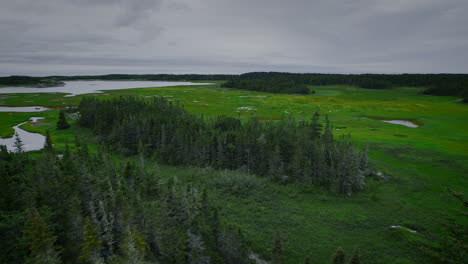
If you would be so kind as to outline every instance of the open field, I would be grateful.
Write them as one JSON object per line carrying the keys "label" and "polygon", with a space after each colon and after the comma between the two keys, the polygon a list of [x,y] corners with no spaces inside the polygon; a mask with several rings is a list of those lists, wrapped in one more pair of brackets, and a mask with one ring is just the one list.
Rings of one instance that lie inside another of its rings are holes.
{"label": "open field", "polygon": [[[309,254],[313,263],[326,263],[336,247],[342,246],[349,255],[355,247],[359,247],[365,263],[432,263],[419,248],[422,244],[437,247],[446,234],[443,221],[462,207],[447,191],[447,187],[467,194],[468,150],[468,106],[458,103],[455,97],[420,96],[420,88],[405,87],[388,90],[368,90],[345,86],[332,86],[310,87],[317,92],[313,95],[295,95],[271,94],[222,88],[215,86],[151,88],[109,91],[99,94],[65,97],[61,94],[24,94],[6,95],[0,98],[1,106],[42,106],[54,108],[77,105],[83,96],[96,96],[100,98],[136,95],[144,97],[162,96],[169,100],[180,102],[188,111],[209,117],[221,114],[240,117],[246,119],[254,116],[263,120],[286,118],[291,115],[299,119],[308,119],[317,111],[322,115],[327,114],[335,127],[335,136],[351,133],[354,142],[360,146],[368,144],[371,163],[375,168],[390,176],[387,182],[369,178],[365,191],[349,197],[334,196],[319,188],[294,185],[283,186],[257,179],[235,191],[229,188],[229,177],[243,177],[237,172],[218,172],[207,169],[195,169],[160,166],[161,176],[166,179],[173,176],[200,186],[207,186],[221,212],[222,219],[241,227],[251,242],[253,250],[268,257],[275,231],[279,231],[284,239],[284,249],[288,264],[299,263]],[[73,125],[71,130],[55,130],[59,110],[54,110],[36,113],[0,113],[0,137],[10,136],[13,132],[11,127],[33,116],[47,117],[40,122],[54,124],[35,127],[25,124],[22,129],[42,133],[49,129],[59,151],[67,144],[72,144],[75,132],[90,140],[90,133]],[[424,125],[414,128],[385,123],[368,117],[415,120]],[[389,229],[390,225],[403,225],[419,231],[414,233]]]}

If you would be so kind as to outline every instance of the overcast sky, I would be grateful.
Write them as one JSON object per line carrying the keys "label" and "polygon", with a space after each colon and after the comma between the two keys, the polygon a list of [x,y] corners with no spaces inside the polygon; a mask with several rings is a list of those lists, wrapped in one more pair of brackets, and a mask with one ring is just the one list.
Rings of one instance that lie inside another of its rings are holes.
{"label": "overcast sky", "polygon": [[401,73],[405,72],[428,73],[450,72],[455,73],[468,73],[468,0],[0,0],[0,75],[24,74],[29,75],[131,73],[239,73],[253,71],[268,71],[361,73],[366,72]]}

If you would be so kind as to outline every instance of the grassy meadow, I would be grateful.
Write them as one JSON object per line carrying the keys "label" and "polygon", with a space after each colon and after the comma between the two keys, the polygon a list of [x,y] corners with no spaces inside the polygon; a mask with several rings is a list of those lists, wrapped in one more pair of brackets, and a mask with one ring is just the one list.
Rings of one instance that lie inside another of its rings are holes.
{"label": "grassy meadow", "polygon": [[[286,263],[301,263],[306,256],[310,256],[313,263],[327,263],[335,249],[341,245],[349,257],[356,246],[360,249],[364,263],[433,263],[422,248],[427,247],[439,248],[446,235],[445,220],[463,207],[446,189],[468,193],[468,106],[460,103],[456,97],[429,96],[420,94],[422,88],[404,87],[387,90],[369,90],[346,86],[310,86],[317,93],[309,95],[270,94],[257,92],[222,88],[216,85],[149,88],[108,91],[101,93],[66,97],[62,94],[10,94],[0,95],[0,106],[49,106],[50,111],[34,113],[10,113],[0,112],[0,137],[12,136],[13,131],[11,127],[34,116],[46,117],[40,122],[49,124],[39,126],[23,125],[23,129],[44,134],[48,129],[58,150],[63,150],[65,144],[73,144],[75,132],[92,143],[91,133],[72,124],[72,128],[67,130],[55,130],[60,107],[77,105],[83,96],[95,96],[99,98],[134,95],[143,97],[162,96],[169,100],[180,103],[190,112],[210,117],[218,115],[228,115],[246,119],[254,117],[263,120],[276,120],[290,116],[300,119],[310,119],[314,113],[327,114],[333,125],[335,136],[350,133],[355,144],[361,147],[368,145],[370,162],[374,168],[388,176],[388,180],[367,179],[365,190],[350,197],[342,197],[330,194],[321,188],[296,184],[282,185],[237,172],[219,171],[158,165],[162,179],[173,177],[208,189],[213,202],[219,207],[223,221],[240,227],[251,242],[251,249],[268,259],[276,230],[281,233]],[[412,120],[422,125],[416,129],[382,122],[374,118]],[[391,225],[400,225],[418,231],[414,233],[401,229],[390,229]]]}

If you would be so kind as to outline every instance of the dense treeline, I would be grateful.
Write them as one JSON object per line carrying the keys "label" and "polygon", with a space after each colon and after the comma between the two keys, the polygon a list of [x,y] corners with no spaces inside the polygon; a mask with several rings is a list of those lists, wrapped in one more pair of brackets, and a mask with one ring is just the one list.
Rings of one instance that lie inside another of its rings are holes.
{"label": "dense treeline", "polygon": [[165,164],[221,168],[233,170],[242,170],[246,172],[269,177],[275,180],[309,183],[323,186],[342,194],[350,194],[355,191],[362,189],[364,181],[364,172],[367,168],[367,155],[354,147],[347,136],[334,141],[330,124],[325,117],[325,125],[321,124],[317,113],[310,120],[297,122],[293,119],[274,122],[261,122],[255,119],[242,123],[239,119],[222,116],[208,120],[189,114],[180,106],[159,98],[144,100],[134,97],[127,97],[110,100],[98,100],[94,98],[84,98],[80,105],[80,116],[79,124],[85,127],[92,128],[104,143],[123,153],[131,155],[141,153],[154,156]]}
{"label": "dense treeline", "polygon": [[144,74],[140,75],[118,74],[109,74],[107,75],[93,75],[85,76],[87,75],[75,76],[55,76],[41,77],[19,76],[0,77],[0,86],[23,86],[46,87],[64,85],[63,81],[86,80],[135,80],[158,81],[220,81],[229,80],[235,78],[235,75],[211,74]]}
{"label": "dense treeline", "polygon": [[433,85],[428,89],[424,91],[424,94],[430,95],[434,95],[445,96],[443,95],[459,96],[463,98],[463,103],[468,103],[468,79],[464,79],[466,80],[453,81],[445,82],[440,82]]}
{"label": "dense treeline", "polygon": [[51,76],[61,80],[138,80],[161,81],[194,81],[207,80],[216,81],[229,80],[236,77],[234,75],[220,74],[108,74],[108,75],[72,76]]}
{"label": "dense treeline", "polygon": [[[336,84],[353,85],[364,88],[375,89],[386,89],[391,87],[391,84],[388,80],[380,78],[376,75],[365,74],[359,75],[331,74],[306,74],[292,73],[270,72],[253,72],[242,74],[237,79],[247,81],[270,80],[278,79],[287,80],[297,85],[332,85]],[[387,75],[379,75],[383,77]]]}
{"label": "dense treeline", "polygon": [[302,83],[298,82],[293,79],[290,79],[278,77],[273,77],[275,78],[270,78],[250,80],[244,80],[240,79],[236,80],[231,80],[223,83],[222,87],[241,89],[258,91],[272,93],[277,93],[300,94],[309,94],[310,92],[306,85]]}
{"label": "dense treeline", "polygon": [[56,78],[48,77],[39,77],[19,76],[11,76],[7,77],[0,77],[0,86],[22,86],[43,87],[49,87],[63,85],[64,83]]}
{"label": "dense treeline", "polygon": [[298,83],[309,85],[352,85],[364,88],[373,89],[384,89],[401,86],[407,86],[428,87],[424,94],[435,95],[447,95],[463,97],[465,102],[468,102],[468,74],[327,74],[305,73],[304,74],[294,73],[264,72],[253,72],[251,73],[241,74],[238,79],[247,81],[281,78],[292,80]]}
{"label": "dense treeline", "polygon": [[89,154],[86,145],[77,142],[77,151],[73,152],[67,149],[61,158],[56,155],[52,147],[48,146],[41,157],[33,159],[26,153],[8,153],[4,146],[0,146],[0,263],[28,263],[43,264],[66,263],[132,263],[136,264],[149,263],[249,263],[248,256],[249,252],[248,244],[241,231],[222,223],[219,218],[217,209],[210,205],[208,194],[190,185],[180,183],[175,178],[164,184],[160,179],[158,173],[143,166],[143,162],[124,162],[116,163],[109,155],[99,151],[95,154]]}

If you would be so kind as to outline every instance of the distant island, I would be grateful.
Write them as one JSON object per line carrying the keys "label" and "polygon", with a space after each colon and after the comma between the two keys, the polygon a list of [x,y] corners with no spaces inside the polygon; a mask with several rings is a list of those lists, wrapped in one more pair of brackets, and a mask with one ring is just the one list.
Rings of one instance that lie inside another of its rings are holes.
{"label": "distant island", "polygon": [[37,88],[43,88],[54,87],[58,87],[65,86],[65,82],[55,79],[43,79],[38,83],[32,86],[32,87]]}
{"label": "distant island", "polygon": [[21,86],[35,88],[39,88],[56,87],[65,86],[65,82],[57,78],[51,77],[40,77],[20,76],[10,76],[6,77],[0,77],[0,87],[3,86]]}

